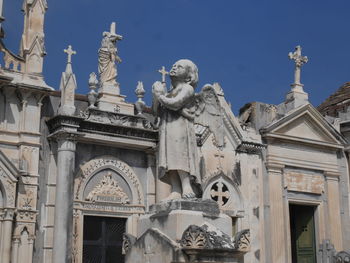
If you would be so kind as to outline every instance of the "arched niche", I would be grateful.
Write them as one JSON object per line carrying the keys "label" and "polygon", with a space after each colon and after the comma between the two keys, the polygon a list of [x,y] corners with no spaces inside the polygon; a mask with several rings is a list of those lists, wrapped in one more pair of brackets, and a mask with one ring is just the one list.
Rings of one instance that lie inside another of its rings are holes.
{"label": "arched niche", "polygon": [[203,192],[203,199],[212,199],[218,203],[221,210],[229,211],[231,215],[238,216],[242,216],[244,212],[244,205],[242,195],[238,187],[230,178],[222,173],[210,179],[205,188]]}
{"label": "arched niche", "polygon": [[102,192],[101,187],[106,189],[106,184],[111,185],[111,190],[115,193],[119,193],[118,190],[122,192],[120,195],[125,197],[126,194],[128,201],[122,200],[122,202],[134,205],[144,205],[144,198],[141,184],[137,176],[129,165],[122,161],[112,156],[103,156],[93,159],[82,165],[75,180],[75,185],[74,196],[76,201],[96,201],[91,195],[92,191]]}

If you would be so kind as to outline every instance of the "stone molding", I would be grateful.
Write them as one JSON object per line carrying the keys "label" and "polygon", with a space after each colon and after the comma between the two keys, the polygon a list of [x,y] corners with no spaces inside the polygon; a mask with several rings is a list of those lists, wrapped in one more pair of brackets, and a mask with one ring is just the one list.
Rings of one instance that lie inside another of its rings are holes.
{"label": "stone molding", "polygon": [[75,185],[74,196],[77,200],[83,200],[83,193],[85,188],[87,184],[94,175],[98,172],[105,169],[111,169],[118,173],[128,183],[132,193],[132,199],[134,204],[144,205],[144,198],[143,193],[142,186],[137,176],[134,172],[132,168],[124,162],[114,157],[110,156],[102,156],[91,160],[82,166],[76,177],[75,181]]}

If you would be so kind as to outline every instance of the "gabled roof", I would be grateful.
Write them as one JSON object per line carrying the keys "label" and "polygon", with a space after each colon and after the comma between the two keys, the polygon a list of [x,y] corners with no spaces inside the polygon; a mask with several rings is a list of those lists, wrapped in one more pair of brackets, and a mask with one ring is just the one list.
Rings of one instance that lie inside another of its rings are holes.
{"label": "gabled roof", "polygon": [[290,112],[283,117],[273,122],[264,128],[260,130],[264,137],[271,137],[311,144],[316,144],[336,148],[343,148],[347,143],[344,137],[330,124],[323,117],[312,105],[308,103]]}

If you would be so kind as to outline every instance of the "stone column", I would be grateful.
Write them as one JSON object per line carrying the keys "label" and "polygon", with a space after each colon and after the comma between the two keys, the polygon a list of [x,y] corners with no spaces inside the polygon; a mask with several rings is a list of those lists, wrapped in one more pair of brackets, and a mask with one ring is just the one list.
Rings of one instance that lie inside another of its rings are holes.
{"label": "stone column", "polygon": [[20,241],[19,237],[15,237],[13,241],[12,252],[12,262],[10,263],[18,263],[18,250]]}
{"label": "stone column", "polygon": [[73,184],[74,180],[73,175],[74,171],[75,153],[76,143],[73,136],[66,135],[62,135],[57,138],[58,146],[57,169],[56,188],[55,205],[54,228],[53,255],[53,263],[70,263],[72,258],[71,243],[73,216]]}
{"label": "stone column", "polygon": [[270,211],[269,216],[271,235],[271,243],[270,245],[272,261],[271,262],[275,263],[284,262],[288,262],[287,258],[286,249],[286,244],[285,227],[286,229],[284,210],[283,187],[282,178],[283,174],[282,173],[283,166],[278,164],[267,164],[268,171],[269,183],[269,199]]}
{"label": "stone column", "polygon": [[12,228],[14,213],[13,209],[5,209],[5,215],[4,217],[2,230],[3,232],[3,238],[2,240],[3,242],[1,254],[1,262],[4,263],[10,263],[11,257],[11,253],[12,233]]}

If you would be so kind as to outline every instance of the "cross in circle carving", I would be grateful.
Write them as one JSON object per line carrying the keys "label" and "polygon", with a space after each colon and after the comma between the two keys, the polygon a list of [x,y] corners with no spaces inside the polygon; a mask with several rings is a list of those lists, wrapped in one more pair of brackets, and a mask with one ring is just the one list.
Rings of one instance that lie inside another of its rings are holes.
{"label": "cross in circle carving", "polygon": [[217,183],[216,184],[218,189],[217,190],[211,189],[210,193],[211,197],[218,197],[217,204],[218,202],[219,207],[221,207],[227,202],[224,202],[223,198],[225,198],[229,199],[230,195],[229,191],[223,191],[224,185],[221,181]]}
{"label": "cross in circle carving", "polygon": [[292,86],[297,86],[301,87],[303,86],[300,81],[301,79],[300,74],[301,76],[301,66],[306,63],[308,62],[308,60],[307,56],[302,56],[301,51],[301,46],[298,45],[295,49],[295,52],[290,52],[288,55],[291,60],[294,60],[295,64],[295,69],[294,80],[294,84],[293,82]]}
{"label": "cross in circle carving", "polygon": [[71,44],[70,46],[69,44],[68,49],[64,49],[64,52],[68,54],[67,62],[70,63],[72,62],[71,58],[73,57],[71,56],[76,54],[76,51],[73,50]]}
{"label": "cross in circle carving", "polygon": [[165,83],[166,79],[165,80],[166,76],[167,75],[170,73],[166,71],[164,66],[162,66],[162,68],[157,71],[162,75],[162,83]]}
{"label": "cross in circle carving", "polygon": [[149,245],[147,246],[146,247],[144,254],[146,258],[146,262],[144,263],[151,263],[150,258],[150,257],[156,253],[152,252],[152,251]]}

